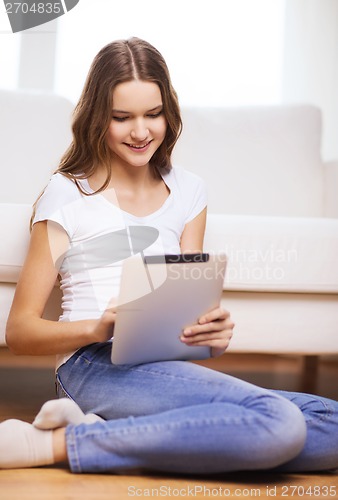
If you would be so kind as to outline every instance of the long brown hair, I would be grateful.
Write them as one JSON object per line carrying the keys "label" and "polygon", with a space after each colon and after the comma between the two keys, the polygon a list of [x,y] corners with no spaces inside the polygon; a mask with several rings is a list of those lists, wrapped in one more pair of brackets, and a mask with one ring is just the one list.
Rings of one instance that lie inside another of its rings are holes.
{"label": "long brown hair", "polygon": [[158,50],[146,41],[134,37],[128,40],[121,40],[115,41],[103,47],[94,59],[90,69],[79,101],[74,111],[72,129],[74,139],[62,158],[57,171],[71,178],[76,182],[76,178],[88,178],[96,169],[98,165],[106,167],[107,174],[105,182],[96,192],[100,192],[107,187],[111,178],[110,164],[111,152],[105,140],[111,117],[113,91],[118,84],[136,79],[153,82],[159,85],[163,103],[163,112],[167,122],[166,134],[163,142],[150,160],[150,164],[153,169],[160,169],[171,170],[171,153],[181,132],[182,124],[177,95],[172,85],[168,69],[164,59]]}

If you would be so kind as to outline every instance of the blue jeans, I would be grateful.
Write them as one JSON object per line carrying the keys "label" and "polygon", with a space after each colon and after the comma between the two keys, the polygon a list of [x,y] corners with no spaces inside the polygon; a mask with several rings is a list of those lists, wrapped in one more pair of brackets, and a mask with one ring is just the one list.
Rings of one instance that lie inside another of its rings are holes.
{"label": "blue jeans", "polygon": [[107,420],[91,424],[69,425],[66,429],[66,439],[70,467],[73,472],[116,472],[137,469],[195,474],[264,469],[283,471],[318,471],[338,468],[338,403],[328,399],[305,394],[266,390],[230,376],[189,362],[175,361],[116,366],[110,362],[111,343],[91,345],[81,349],[59,368],[57,375],[58,395],[73,398],[85,413],[94,412]]}

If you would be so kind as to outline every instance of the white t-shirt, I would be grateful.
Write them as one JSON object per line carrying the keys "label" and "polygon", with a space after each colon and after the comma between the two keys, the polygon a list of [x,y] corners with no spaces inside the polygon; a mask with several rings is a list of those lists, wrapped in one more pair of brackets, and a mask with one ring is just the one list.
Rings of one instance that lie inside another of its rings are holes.
{"label": "white t-shirt", "polygon": [[[67,232],[70,242],[70,248],[63,257],[59,272],[61,277],[62,301],[62,314],[59,321],[70,321],[99,318],[110,303],[118,294],[123,260],[129,256],[142,251],[146,255],[180,253],[180,237],[186,224],[193,219],[205,208],[207,201],[205,184],[201,178],[190,172],[176,166],[167,173],[161,175],[170,192],[162,206],[151,214],[144,217],[137,217],[119,208],[117,204],[108,200],[106,196],[100,193],[88,196],[81,193],[74,182],[60,173],[54,174],[38,202],[33,223],[45,220],[58,223]],[[87,180],[80,180],[84,192],[92,192]],[[67,360],[73,353],[58,357],[58,366]]]}

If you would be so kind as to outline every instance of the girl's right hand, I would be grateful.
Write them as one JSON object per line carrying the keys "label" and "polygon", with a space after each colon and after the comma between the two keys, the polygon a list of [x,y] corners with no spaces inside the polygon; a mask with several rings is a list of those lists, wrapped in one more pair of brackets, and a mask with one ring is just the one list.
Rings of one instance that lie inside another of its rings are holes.
{"label": "girl's right hand", "polygon": [[94,320],[94,322],[91,334],[90,335],[92,343],[99,342],[105,342],[109,340],[113,337],[114,329],[114,325],[116,318],[116,307],[111,307],[106,309],[102,315],[98,320]]}

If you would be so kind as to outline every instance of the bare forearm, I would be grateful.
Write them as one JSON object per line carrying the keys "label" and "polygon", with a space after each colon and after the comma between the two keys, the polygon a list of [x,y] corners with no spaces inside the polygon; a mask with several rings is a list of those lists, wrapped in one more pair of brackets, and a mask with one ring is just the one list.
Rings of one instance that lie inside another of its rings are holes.
{"label": "bare forearm", "polygon": [[6,341],[10,350],[16,354],[41,355],[60,354],[72,351],[96,341],[94,334],[94,328],[97,320],[85,320],[69,322],[63,322],[51,321],[35,317],[25,318],[19,319],[9,321],[6,332]]}

